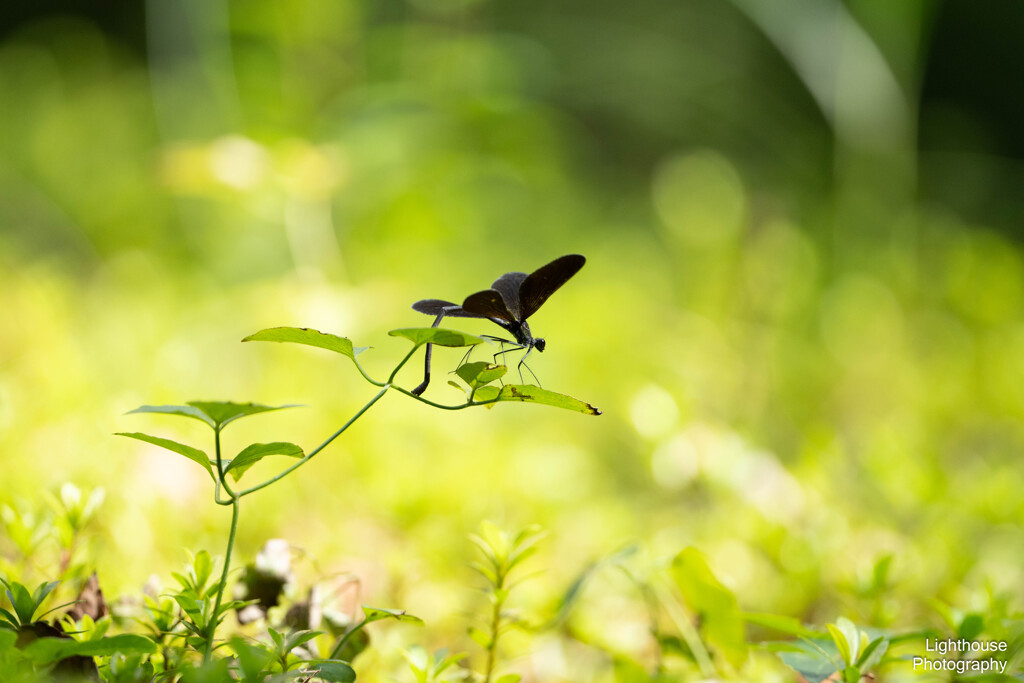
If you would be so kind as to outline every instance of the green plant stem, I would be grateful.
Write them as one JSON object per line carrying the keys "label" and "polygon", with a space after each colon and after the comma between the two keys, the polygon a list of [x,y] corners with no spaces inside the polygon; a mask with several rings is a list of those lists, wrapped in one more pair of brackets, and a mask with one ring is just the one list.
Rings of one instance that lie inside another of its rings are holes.
{"label": "green plant stem", "polygon": [[233,499],[230,498],[223,501],[220,496],[221,484],[219,479],[215,478],[215,500],[216,504],[223,506],[231,505]]}
{"label": "green plant stem", "polygon": [[391,386],[392,389],[421,402],[436,408],[452,411],[465,409],[470,407],[481,406],[496,403],[499,399],[478,402],[474,401],[470,401],[465,403],[452,406],[436,403],[413,393],[399,386]]}
{"label": "green plant stem", "polygon": [[357,356],[353,355],[352,359],[357,369],[363,377],[365,379],[370,383],[376,386],[381,387],[386,386],[387,382],[380,382],[373,379],[369,376],[358,361]]}
{"label": "green plant stem", "polygon": [[[219,426],[214,429],[215,435],[215,451],[217,471],[217,481],[224,489],[230,497],[229,503],[237,497],[227,481],[227,477],[223,473],[221,438],[221,427]],[[219,492],[215,492],[215,496],[219,499]]]}
{"label": "green plant stem", "polygon": [[369,621],[365,618],[349,630],[343,635],[337,644],[332,650],[328,658],[329,659],[336,659],[346,644],[354,634],[366,626]]}
{"label": "green plant stem", "polygon": [[237,532],[240,508],[240,496],[234,495],[232,501],[232,517],[222,573],[211,618],[204,657],[204,662],[208,662],[212,655],[215,634],[219,619],[219,613],[227,583],[233,549]]}
{"label": "green plant stem", "polygon": [[401,369],[419,349],[421,345],[416,345],[406,355],[393,370],[387,381],[388,385],[392,385],[397,374]]}
{"label": "green plant stem", "polygon": [[306,463],[344,432],[387,392],[391,385],[385,385],[380,392],[376,395],[354,415],[339,429],[325,440],[325,441],[299,461],[262,483],[243,490],[235,494],[240,498],[264,488],[278,481]]}
{"label": "green plant stem", "polygon": [[665,607],[670,618],[675,624],[687,645],[691,650],[704,678],[710,679],[717,678],[718,674],[708,652],[698,632],[680,605],[678,599],[667,589],[659,590],[656,586],[654,590],[658,594],[659,600]]}
{"label": "green plant stem", "polygon": [[501,604],[496,600],[492,617],[490,640],[489,646],[487,650],[487,659],[485,673],[484,683],[490,683],[495,665],[498,631],[500,624],[500,610]]}
{"label": "green plant stem", "polygon": [[496,653],[501,623],[501,609],[505,600],[499,596],[504,591],[505,576],[499,567],[496,578],[494,594],[494,604],[492,612],[491,629],[489,643],[487,650],[487,659],[485,673],[484,683],[490,683],[496,662]]}

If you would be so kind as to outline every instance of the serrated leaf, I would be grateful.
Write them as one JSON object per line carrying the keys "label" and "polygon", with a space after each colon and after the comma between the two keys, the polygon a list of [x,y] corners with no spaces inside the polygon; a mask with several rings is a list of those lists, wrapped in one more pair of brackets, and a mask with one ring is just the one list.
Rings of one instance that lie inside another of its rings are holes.
{"label": "serrated leaf", "polygon": [[389,335],[408,339],[418,346],[428,343],[448,347],[461,347],[477,345],[484,342],[482,338],[459,331],[442,328],[430,327],[426,328],[404,328],[389,331]]}
{"label": "serrated leaf", "polygon": [[234,421],[246,416],[295,407],[301,407],[296,404],[289,404],[277,406],[270,406],[253,403],[215,402],[200,401],[189,401],[188,405],[200,411],[209,417],[217,428],[221,428]]}
{"label": "serrated leaf", "polygon": [[130,654],[150,654],[157,651],[156,643],[143,636],[132,634],[120,634],[82,642],[64,638],[40,638],[27,645],[24,650],[25,654],[38,664],[48,664],[72,656],[109,656],[115,653]]}
{"label": "serrated leaf", "polygon": [[163,448],[179,454],[197,463],[205,469],[212,478],[214,478],[213,470],[209,459],[205,452],[187,445],[168,439],[153,436],[142,433],[134,432],[136,433],[117,433],[116,435],[124,436],[146,442]]}
{"label": "serrated leaf", "polygon": [[255,443],[248,446],[239,453],[228,465],[225,470],[225,474],[231,473],[236,482],[250,468],[265,457],[272,455],[281,455],[298,458],[304,457],[304,453],[301,447],[289,442],[275,442],[271,443]]}
{"label": "serrated leaf", "polygon": [[380,620],[389,618],[408,623],[414,623],[418,625],[424,625],[423,619],[407,613],[403,610],[399,610],[382,608],[376,608],[365,605],[362,608],[364,613],[366,623],[370,623]]}
{"label": "serrated leaf", "polygon": [[594,406],[567,395],[554,392],[531,385],[523,385],[507,384],[500,388],[491,386],[482,387],[476,391],[475,401],[479,403],[494,401],[498,402],[507,401],[514,401],[534,403],[556,407],[590,415],[599,415],[603,412]]}
{"label": "serrated leaf", "polygon": [[354,360],[357,355],[370,347],[354,347],[351,341],[346,338],[308,328],[284,327],[276,327],[262,330],[244,338],[242,342],[257,341],[262,341],[288,343],[295,343],[323,349],[338,353]]}
{"label": "serrated leaf", "polygon": [[199,420],[211,427],[215,427],[215,424],[211,418],[200,410],[190,405],[143,405],[125,414],[146,413],[169,414],[183,416]]}

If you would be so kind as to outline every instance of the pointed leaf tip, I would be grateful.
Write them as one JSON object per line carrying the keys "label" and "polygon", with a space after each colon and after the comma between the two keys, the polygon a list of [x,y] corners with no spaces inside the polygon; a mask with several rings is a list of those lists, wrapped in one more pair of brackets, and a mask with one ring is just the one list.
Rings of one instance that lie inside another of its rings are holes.
{"label": "pointed leaf tip", "polygon": [[188,417],[199,420],[212,427],[216,427],[214,421],[202,411],[191,405],[144,405],[127,412],[126,414],[149,413],[168,414]]}
{"label": "pointed leaf tip", "polygon": [[565,409],[589,415],[601,415],[602,411],[597,407],[570,396],[551,391],[532,385],[519,385],[507,384],[500,388],[488,385],[477,390],[475,397],[476,401],[482,403],[494,401],[514,401],[536,403]]}
{"label": "pointed leaf tip", "polygon": [[184,456],[200,465],[210,474],[212,479],[214,476],[211,464],[207,454],[203,451],[181,443],[172,440],[137,432],[135,433],[115,433],[118,435],[143,441],[166,449]]}

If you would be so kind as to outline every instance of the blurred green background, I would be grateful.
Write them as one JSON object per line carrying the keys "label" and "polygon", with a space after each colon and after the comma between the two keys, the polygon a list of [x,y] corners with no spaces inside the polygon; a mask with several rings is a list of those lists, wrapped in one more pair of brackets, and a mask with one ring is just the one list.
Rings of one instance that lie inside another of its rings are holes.
{"label": "blurred green background", "polygon": [[[1024,581],[1020,464],[1024,420],[1023,91],[1015,85],[1023,63],[1024,4],[856,0],[654,0],[639,3],[521,0],[79,2],[48,0],[0,8],[0,502],[22,507],[66,481],[107,489],[96,566],[109,595],[136,592],[149,575],[177,569],[189,548],[221,553],[228,515],[212,504],[205,474],[181,458],[110,434],[140,430],[206,445],[203,428],[125,412],[143,403],[228,400],[308,405],[239,423],[228,438],[317,444],[374,394],[343,358],[297,347],[237,343],[247,334],[276,325],[312,326],[374,347],[362,359],[379,376],[408,349],[385,331],[432,322],[408,307],[425,296],[460,300],[507,270],[531,271],[563,253],[584,253],[589,264],[530,321],[549,349],[530,358],[545,386],[593,402],[606,412],[597,419],[523,404],[444,414],[392,394],[307,468],[244,502],[239,557],[251,557],[267,538],[284,537],[305,550],[304,574],[354,570],[364,581],[365,601],[406,608],[428,620],[429,631],[387,636],[433,644],[458,642],[475,601],[466,534],[487,518],[509,527],[538,521],[552,532],[538,559],[533,601],[544,605],[591,560],[638,541],[650,565],[696,544],[745,609],[778,612],[821,623],[842,614],[879,626],[933,623],[931,597],[969,608]],[[627,581],[610,577],[590,591],[575,628],[593,642],[628,651],[644,649],[646,618]],[[565,671],[567,654],[552,643],[524,649],[520,670]],[[458,400],[442,376],[460,354],[441,349],[430,398]],[[871,582],[876,562],[893,556],[884,591]],[[484,321],[459,321],[462,330],[495,333]]]}

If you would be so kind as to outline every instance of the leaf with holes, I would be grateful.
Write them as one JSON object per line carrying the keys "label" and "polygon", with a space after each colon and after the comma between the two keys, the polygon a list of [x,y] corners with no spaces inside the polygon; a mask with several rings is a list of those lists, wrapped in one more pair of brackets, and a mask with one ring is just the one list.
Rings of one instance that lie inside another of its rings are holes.
{"label": "leaf with holes", "polygon": [[590,415],[599,415],[603,412],[598,408],[573,397],[543,389],[532,385],[517,385],[509,384],[500,388],[492,386],[481,387],[475,394],[474,400],[479,403],[489,403],[507,401],[514,401],[534,403],[556,407]]}

